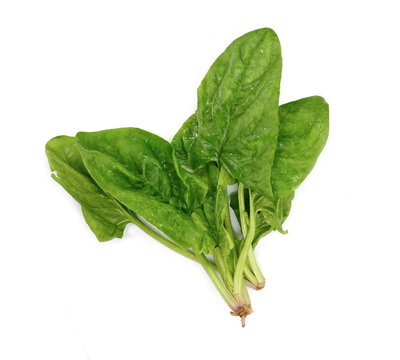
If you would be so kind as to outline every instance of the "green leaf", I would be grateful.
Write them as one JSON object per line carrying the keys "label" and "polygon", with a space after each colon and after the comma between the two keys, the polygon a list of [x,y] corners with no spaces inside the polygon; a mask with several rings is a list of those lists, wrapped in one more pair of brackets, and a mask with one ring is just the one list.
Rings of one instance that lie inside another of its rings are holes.
{"label": "green leaf", "polygon": [[116,201],[107,195],[95,182],[89,174],[85,167],[76,145],[74,137],[64,136],[59,136],[50,140],[46,145],[46,152],[51,169],[53,172],[52,176],[74,199],[80,203],[84,217],[90,228],[95,234],[99,241],[104,241],[116,238],[121,238],[126,226],[130,221],[130,216],[129,211]]}
{"label": "green leaf", "polygon": [[172,141],[180,163],[195,170],[213,160],[225,168],[231,176],[262,195],[271,195],[270,175],[276,146],[278,127],[278,104],[281,69],[281,57],[279,40],[271,29],[259,29],[246,34],[234,41],[214,63],[209,70],[198,89],[198,108],[196,114],[190,117]]}
{"label": "green leaf", "polygon": [[269,197],[259,196],[255,202],[257,209],[263,215],[265,223],[271,225],[272,229],[285,233],[282,226],[288,215],[291,207],[291,203],[296,189],[306,177],[315,165],[316,161],[326,142],[328,136],[329,126],[329,116],[328,105],[323,98],[316,96],[305,98],[286,104],[280,106],[279,111],[279,124],[278,145],[273,166],[271,179],[274,192],[274,198]]}
{"label": "green leaf", "polygon": [[[279,106],[279,120],[280,124],[278,138],[278,147],[276,151],[272,172],[272,181],[275,197],[258,195],[255,200],[257,214],[256,219],[256,229],[255,244],[264,233],[275,230],[285,233],[282,226],[289,214],[295,190],[302,182],[312,169],[326,142],[329,129],[329,120],[328,105],[322,97],[313,96]],[[231,198],[231,205],[238,217],[237,194]]]}
{"label": "green leaf", "polygon": [[172,147],[168,142],[153,134],[137,128],[123,128],[89,133],[81,132],[76,135],[78,147],[86,167],[99,186],[135,213],[145,219],[181,247],[186,249],[192,248],[196,251],[200,251],[206,234],[195,223],[186,212],[187,206],[182,195],[184,187],[175,169],[172,156]]}
{"label": "green leaf", "polygon": [[317,96],[313,96],[282,105],[279,109],[279,114],[280,124],[279,129],[278,144],[272,171],[272,184],[275,195],[279,198],[284,198],[292,195],[296,189],[311,171],[315,164],[327,140],[329,129],[329,110],[328,105],[322,97]]}

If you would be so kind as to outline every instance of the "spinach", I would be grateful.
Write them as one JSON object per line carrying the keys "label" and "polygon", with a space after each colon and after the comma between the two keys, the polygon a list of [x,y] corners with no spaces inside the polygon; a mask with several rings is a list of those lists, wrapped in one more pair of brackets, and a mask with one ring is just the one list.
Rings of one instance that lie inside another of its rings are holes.
{"label": "spinach", "polygon": [[[75,137],[59,136],[51,139],[45,147],[53,177],[81,206],[86,221],[100,242],[121,237],[127,224],[132,222],[155,239],[176,252],[200,263],[231,310],[233,315],[240,316],[243,327],[252,309],[247,288],[260,289],[264,287],[265,279],[255,258],[254,249],[262,237],[274,230],[284,233],[283,225],[289,214],[296,190],[313,168],[327,140],[329,128],[329,108],[323,97],[313,96],[279,106],[281,55],[279,40],[273,30],[265,28],[250,32],[233,41],[213,64],[199,86],[197,110],[184,123],[170,143],[154,134],[135,128],[114,129],[95,132],[78,132]],[[235,228],[232,221],[235,216],[241,226]]]}

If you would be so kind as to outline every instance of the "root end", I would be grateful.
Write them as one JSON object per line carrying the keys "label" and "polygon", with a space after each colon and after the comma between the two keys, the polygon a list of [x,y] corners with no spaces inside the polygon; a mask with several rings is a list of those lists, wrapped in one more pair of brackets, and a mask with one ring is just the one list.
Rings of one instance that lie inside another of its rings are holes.
{"label": "root end", "polygon": [[244,327],[245,327],[246,323],[246,317],[253,312],[253,311],[250,305],[245,304],[241,304],[240,306],[239,304],[235,310],[231,312],[231,315],[236,316],[240,316],[241,320],[241,326]]}

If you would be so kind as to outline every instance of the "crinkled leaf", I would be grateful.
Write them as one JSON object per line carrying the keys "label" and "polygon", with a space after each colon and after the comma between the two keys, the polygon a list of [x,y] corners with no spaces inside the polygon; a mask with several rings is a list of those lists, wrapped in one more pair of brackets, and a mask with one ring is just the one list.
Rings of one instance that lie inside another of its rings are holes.
{"label": "crinkled leaf", "polygon": [[74,137],[64,136],[59,136],[50,140],[46,145],[46,152],[51,169],[54,173],[52,175],[53,179],[59,183],[74,199],[80,203],[84,217],[89,226],[100,242],[116,238],[121,238],[126,226],[130,221],[130,216],[129,211],[103,191],[95,182],[89,174],[85,167],[76,145]]}
{"label": "crinkled leaf", "polygon": [[[278,146],[275,156],[272,173],[272,180],[275,197],[256,196],[255,205],[258,212],[256,219],[256,230],[255,243],[260,238],[262,234],[274,230],[283,231],[282,226],[290,211],[291,205],[295,190],[305,178],[312,169],[326,142],[329,128],[329,119],[328,106],[322,97],[313,96],[279,106],[279,120],[280,124],[278,138]],[[238,217],[237,194],[231,197],[231,205]]]}
{"label": "crinkled leaf", "polygon": [[279,111],[279,124],[278,145],[272,170],[272,175],[271,179],[274,192],[274,197],[267,197],[259,196],[255,204],[264,217],[265,223],[271,225],[273,229],[284,233],[282,226],[289,213],[295,190],[312,170],[327,140],[329,128],[329,112],[328,105],[323,98],[317,96],[313,96],[285,104],[280,106]]}
{"label": "crinkled leaf", "polygon": [[290,211],[292,200],[294,196],[295,190],[307,176],[314,166],[327,140],[329,128],[329,114],[328,105],[323,98],[317,96],[313,96],[285,104],[280,106],[279,111],[279,124],[278,145],[272,170],[272,184],[274,192],[274,198],[259,196],[256,202],[256,206],[263,216],[265,224],[271,225],[272,229],[277,230],[284,233],[282,226]]}
{"label": "crinkled leaf", "polygon": [[271,195],[270,176],[276,146],[278,126],[278,104],[281,69],[281,57],[279,40],[271,29],[259,29],[246,34],[234,41],[218,58],[209,70],[198,89],[198,108],[196,114],[189,119],[173,139],[173,144],[177,153],[180,163],[196,170],[213,160],[227,169],[230,175],[258,193],[266,195]]}
{"label": "crinkled leaf", "polygon": [[275,195],[279,198],[284,198],[293,194],[295,190],[312,170],[327,140],[329,129],[329,110],[328,105],[322,97],[316,96],[305,98],[280,106],[279,111],[280,126],[279,127],[278,144],[272,171],[272,184]]}
{"label": "crinkled leaf", "polygon": [[132,128],[123,128],[89,133],[81,132],[76,135],[77,144],[85,165],[90,174],[101,187],[128,208],[141,216],[180,246],[184,248],[192,248],[197,251],[201,250],[204,234],[203,230],[198,228],[189,215],[185,213],[187,207],[182,197],[183,185],[174,167],[172,156],[172,147],[168,142],[155,135],[140,129]]}

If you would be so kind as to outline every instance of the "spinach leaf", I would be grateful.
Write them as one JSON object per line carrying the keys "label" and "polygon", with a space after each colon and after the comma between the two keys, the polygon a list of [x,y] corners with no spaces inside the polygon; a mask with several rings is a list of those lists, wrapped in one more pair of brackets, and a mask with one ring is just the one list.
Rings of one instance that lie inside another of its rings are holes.
{"label": "spinach leaf", "polygon": [[329,110],[328,105],[322,97],[317,96],[313,96],[282,105],[279,109],[279,117],[280,121],[278,143],[272,170],[272,184],[275,195],[279,198],[284,198],[292,195],[295,190],[312,170],[327,140],[329,129]]}
{"label": "spinach leaf", "polygon": [[123,128],[89,133],[81,132],[76,135],[77,144],[85,165],[93,179],[108,193],[138,215],[142,217],[183,248],[192,248],[197,251],[201,251],[203,242],[209,235],[199,228],[193,220],[187,213],[187,205],[182,194],[185,189],[174,167],[172,156],[172,147],[168,142],[157,136],[137,128]]}
{"label": "spinach leaf", "polygon": [[46,153],[49,161],[50,167],[53,172],[52,176],[54,180],[60,184],[74,199],[80,203],[85,220],[100,242],[122,237],[125,227],[131,220],[129,211],[122,205],[105,193],[95,182],[89,174],[85,167],[76,145],[74,137],[64,136],[59,136],[50,140],[46,145]]}
{"label": "spinach leaf", "polygon": [[274,192],[274,198],[259,196],[255,202],[258,210],[263,215],[265,223],[271,225],[273,229],[285,233],[281,227],[288,215],[291,207],[291,203],[296,189],[306,177],[314,166],[327,140],[329,129],[329,112],[328,105],[322,97],[312,96],[279,106],[279,123],[278,144],[272,169],[271,181]]}
{"label": "spinach leaf", "polygon": [[[256,220],[256,233],[254,244],[266,233],[272,230],[278,230],[283,233],[282,225],[289,214],[295,190],[302,182],[312,169],[327,140],[329,128],[328,120],[329,116],[328,105],[322,97],[314,96],[287,103],[279,107],[279,123],[278,144],[272,169],[272,183],[274,191],[274,197],[256,196],[255,203],[257,213]],[[231,200],[231,205],[238,216],[237,194],[234,194]]]}
{"label": "spinach leaf", "polygon": [[274,192],[274,199],[261,196],[255,201],[264,217],[266,223],[271,225],[273,229],[284,233],[282,226],[290,211],[292,201],[296,189],[304,180],[314,166],[326,142],[329,131],[329,110],[328,105],[322,97],[316,96],[311,96],[279,106],[279,125],[278,144],[272,169],[271,181]]}
{"label": "spinach leaf", "polygon": [[274,198],[270,198],[259,196],[255,202],[258,209],[264,218],[265,224],[271,225],[273,229],[284,233],[282,226],[290,211],[292,200],[296,189],[306,177],[315,165],[316,161],[326,142],[329,129],[329,114],[328,105],[323,98],[317,96],[313,96],[282,105],[279,109],[279,124],[278,145],[272,170],[272,184],[274,191]]}
{"label": "spinach leaf", "polygon": [[215,161],[226,169],[230,175],[248,187],[264,195],[271,195],[270,176],[276,146],[278,127],[278,105],[281,68],[281,57],[279,40],[271,29],[259,29],[246,34],[234,41],[214,63],[209,70],[198,89],[198,106],[196,114],[190,118],[174,138],[172,143],[176,151],[178,160],[184,165],[196,170],[211,161]]}

